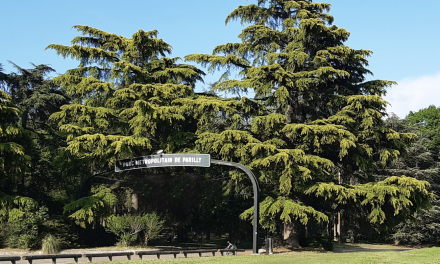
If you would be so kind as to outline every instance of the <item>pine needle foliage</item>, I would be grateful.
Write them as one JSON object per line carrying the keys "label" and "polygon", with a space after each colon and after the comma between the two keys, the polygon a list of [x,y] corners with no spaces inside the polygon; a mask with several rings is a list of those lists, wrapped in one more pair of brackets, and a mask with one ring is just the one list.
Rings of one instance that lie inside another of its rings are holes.
{"label": "pine needle foliage", "polygon": [[[310,0],[258,0],[256,4],[238,7],[226,19],[226,24],[238,19],[246,27],[239,36],[241,42],[224,44],[215,47],[212,54],[193,54],[186,56],[186,60],[199,63],[210,71],[221,71],[223,75],[212,90],[237,94],[237,98],[224,99],[213,97],[203,100],[192,101],[189,107],[199,118],[202,129],[198,134],[197,148],[200,152],[209,153],[216,158],[230,160],[247,165],[257,173],[264,196],[261,205],[261,222],[266,227],[274,228],[279,223],[299,223],[306,225],[311,222],[328,222],[330,216],[345,204],[350,204],[354,210],[366,210],[370,224],[380,225],[398,215],[410,217],[411,213],[428,206],[431,195],[427,190],[429,183],[406,177],[393,177],[377,183],[368,183],[368,175],[380,167],[388,164],[405,152],[405,147],[416,139],[412,133],[399,133],[384,126],[383,118],[387,103],[382,97],[394,82],[381,80],[367,81],[369,50],[356,50],[344,45],[351,33],[332,24],[334,19],[328,12],[331,6],[326,3],[315,3]],[[228,191],[243,191],[238,174],[227,186]],[[338,185],[338,173],[342,173],[342,178],[360,185]],[[246,218],[253,217],[250,209],[241,215]],[[256,95],[252,100],[244,97],[249,91]],[[217,125],[206,125],[213,119]],[[238,71],[238,79],[233,78]]]}
{"label": "pine needle foliage", "polygon": [[3,224],[7,222],[11,222],[16,221],[25,217],[26,213],[37,210],[39,207],[37,202],[33,199],[28,197],[16,196],[7,195],[1,192],[0,193],[0,223]]}
{"label": "pine needle foliage", "polygon": [[64,87],[72,98],[72,104],[63,105],[60,111],[52,115],[51,119],[57,121],[61,130],[68,134],[68,145],[66,149],[76,156],[86,159],[91,162],[91,169],[96,170],[113,165],[116,159],[149,154],[158,149],[163,149],[168,152],[187,151],[193,148],[197,122],[180,103],[174,101],[195,97],[194,89],[196,81],[202,81],[203,72],[192,65],[176,63],[181,59],[166,57],[173,50],[169,44],[158,38],[158,30],[146,31],[140,30],[128,38],[87,26],[78,25],[73,27],[82,34],[73,39],[71,47],[52,43],[46,48],[54,50],[64,58],[71,58],[80,61],[79,66],[54,79],[55,82]]}
{"label": "pine needle foliage", "polygon": [[[16,113],[9,114],[8,118],[16,119],[16,126],[20,130],[20,134],[17,138],[28,161],[27,163],[21,162],[22,166],[21,170],[15,174],[9,173],[2,178],[1,191],[11,194],[16,193],[22,195],[31,195],[37,200],[46,202],[48,198],[47,194],[56,188],[58,184],[48,183],[60,174],[59,166],[55,166],[53,162],[61,152],[62,147],[65,143],[65,137],[58,130],[54,123],[48,121],[50,115],[59,110],[60,106],[67,103],[68,99],[64,91],[52,81],[49,75],[54,73],[55,69],[43,64],[39,65],[31,64],[33,68],[27,69],[23,68],[10,61],[9,63],[13,66],[14,71],[4,75],[3,88],[10,98],[10,102],[16,109]],[[12,154],[11,157],[13,161],[17,161]]]}
{"label": "pine needle foliage", "polygon": [[421,131],[422,135],[430,140],[428,147],[431,150],[435,153],[439,153],[440,151],[440,107],[436,107],[435,105],[431,105],[428,107],[420,110],[416,112],[411,111],[405,119],[412,125],[418,125]]}
{"label": "pine needle foliage", "polygon": [[417,245],[424,244],[437,244],[440,240],[439,234],[436,230],[439,225],[438,216],[439,211],[438,202],[438,198],[440,193],[439,184],[440,164],[437,159],[438,154],[432,143],[437,135],[432,127],[426,128],[427,124],[421,121],[414,124],[413,117],[427,117],[431,126],[435,118],[435,107],[431,106],[416,113],[411,113],[406,119],[399,119],[395,114],[385,120],[386,126],[400,132],[412,132],[418,135],[417,140],[408,147],[405,156],[400,157],[392,162],[389,166],[377,171],[374,175],[375,178],[381,180],[385,179],[391,175],[399,175],[403,174],[421,180],[429,182],[430,186],[429,190],[436,196],[432,201],[433,207],[428,209],[422,210],[422,213],[417,215],[416,219],[405,219],[396,225],[392,232],[391,239],[397,243],[401,243]]}
{"label": "pine needle foliage", "polygon": [[17,176],[26,171],[30,163],[30,158],[26,153],[23,145],[29,142],[30,134],[20,126],[20,111],[13,102],[12,97],[6,92],[0,89],[0,179],[4,180],[19,177]]}
{"label": "pine needle foliage", "polygon": [[112,207],[116,200],[116,196],[112,193],[111,189],[107,188],[103,186],[99,186],[92,189],[93,195],[79,199],[68,204],[64,206],[64,214],[75,221],[76,224],[82,226],[80,227],[86,228],[86,225],[99,220],[110,216],[113,212]]}
{"label": "pine needle foliage", "polygon": [[30,64],[34,67],[31,69],[25,69],[10,61],[9,62],[16,71],[9,74],[6,87],[8,93],[12,99],[12,103],[20,109],[20,123],[23,128],[31,130],[35,133],[41,132],[41,124],[46,122],[52,112],[58,111],[61,105],[67,103],[67,99],[64,92],[47,76],[56,71],[47,65],[42,64],[40,65]]}

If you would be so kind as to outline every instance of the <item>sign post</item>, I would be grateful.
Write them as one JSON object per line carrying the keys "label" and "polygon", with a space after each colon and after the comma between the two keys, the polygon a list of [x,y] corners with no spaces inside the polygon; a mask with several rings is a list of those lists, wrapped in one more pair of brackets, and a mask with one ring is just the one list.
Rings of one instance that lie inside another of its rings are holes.
{"label": "sign post", "polygon": [[210,167],[211,161],[209,154],[161,154],[157,155],[152,155],[137,157],[130,159],[118,160],[115,164],[115,171],[118,172],[129,170],[146,168],[161,167],[189,166],[192,167]]}
{"label": "sign post", "polygon": [[258,254],[258,235],[259,213],[259,188],[257,179],[250,169],[243,165],[238,163],[219,160],[211,159],[209,154],[193,154],[187,153],[185,154],[161,154],[137,157],[131,159],[117,160],[115,164],[115,171],[119,172],[136,169],[162,167],[188,166],[191,167],[210,167],[211,163],[219,165],[235,167],[240,169],[248,175],[252,183],[254,195],[254,212],[253,235],[253,254]]}

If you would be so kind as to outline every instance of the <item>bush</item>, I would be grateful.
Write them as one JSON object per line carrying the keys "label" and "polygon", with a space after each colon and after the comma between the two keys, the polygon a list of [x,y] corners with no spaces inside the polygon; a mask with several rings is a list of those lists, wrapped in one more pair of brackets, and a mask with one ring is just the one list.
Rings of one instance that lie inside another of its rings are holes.
{"label": "bush", "polygon": [[333,251],[334,247],[334,243],[333,243],[332,239],[327,236],[322,236],[320,240],[320,242],[324,250],[329,251]]}
{"label": "bush", "polygon": [[307,237],[305,236],[305,232],[301,232],[299,236],[299,240],[300,246],[304,247],[321,248],[327,251],[333,251],[334,248],[333,239],[326,235],[325,232],[316,225],[312,225],[310,226],[314,228],[309,228],[310,231]]}
{"label": "bush", "polygon": [[160,217],[155,213],[149,213],[151,214],[147,214],[142,217],[144,227],[145,241],[145,245],[149,245],[149,241],[156,239],[162,230],[163,229],[164,221],[160,219]]}
{"label": "bush", "polygon": [[417,217],[417,221],[415,222],[408,220],[398,225],[397,226],[397,232],[390,237],[395,241],[396,244],[408,244],[412,245],[431,244],[440,245],[440,206],[436,205],[438,206],[434,206],[429,210],[423,210],[421,214]]}
{"label": "bush", "polygon": [[149,241],[150,241],[158,237],[159,234],[163,228],[164,221],[162,221],[158,215],[154,213],[150,213],[143,216],[131,216],[133,215],[114,216],[108,217],[106,223],[106,230],[114,234],[119,237],[118,245],[123,246],[128,246],[137,240],[138,234],[143,231],[145,235],[145,244],[147,245]]}
{"label": "bush", "polygon": [[5,228],[6,226],[4,224],[0,223],[0,247],[4,247],[5,243],[4,240]]}
{"label": "bush", "polygon": [[51,234],[59,240],[61,248],[67,248],[76,247],[77,245],[78,236],[76,235],[76,231],[73,225],[63,219],[55,217],[56,218],[52,218],[46,221],[45,222],[42,228],[42,234]]}
{"label": "bush", "polygon": [[51,234],[49,234],[45,236],[45,237],[42,241],[42,252],[46,254],[54,254],[59,252],[61,247],[61,243],[59,239]]}
{"label": "bush", "polygon": [[34,212],[27,212],[24,218],[8,222],[6,228],[5,233],[5,237],[4,241],[7,246],[11,248],[18,248],[23,249],[36,248],[40,247],[41,243],[41,230],[44,223],[48,218],[47,213],[47,208],[41,207],[40,209]]}
{"label": "bush", "polygon": [[106,230],[114,234],[119,237],[118,246],[128,246],[134,242],[137,238],[137,234],[143,230],[143,226],[141,216],[122,215],[124,216],[111,216],[107,218],[106,225]]}
{"label": "bush", "polygon": [[119,242],[117,242],[116,246],[121,247],[127,247],[131,245],[137,240],[137,236],[135,235],[133,235],[127,232],[125,232],[120,235],[120,239]]}

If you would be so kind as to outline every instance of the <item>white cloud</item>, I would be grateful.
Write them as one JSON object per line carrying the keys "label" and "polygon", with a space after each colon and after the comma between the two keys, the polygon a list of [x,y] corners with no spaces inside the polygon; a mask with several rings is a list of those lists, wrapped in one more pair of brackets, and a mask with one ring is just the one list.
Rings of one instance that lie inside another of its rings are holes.
{"label": "white cloud", "polygon": [[411,111],[415,112],[421,109],[426,108],[430,105],[440,106],[440,72],[434,75],[417,77],[418,78],[406,78],[398,82],[398,85],[388,88],[388,92],[384,99],[392,105],[387,107],[387,112],[389,113],[393,112],[401,118],[405,118],[409,113]]}

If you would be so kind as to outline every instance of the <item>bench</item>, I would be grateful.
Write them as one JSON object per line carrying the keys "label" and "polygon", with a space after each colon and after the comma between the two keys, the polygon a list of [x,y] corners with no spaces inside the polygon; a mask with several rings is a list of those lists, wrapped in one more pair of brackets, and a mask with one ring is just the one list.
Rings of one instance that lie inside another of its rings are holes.
{"label": "bench", "polygon": [[126,256],[129,261],[131,259],[131,255],[134,255],[134,252],[107,252],[105,253],[87,253],[82,255],[83,257],[88,258],[88,262],[92,262],[93,257],[108,257],[109,261],[112,261],[112,257],[115,256]]}
{"label": "bench", "polygon": [[234,256],[237,256],[237,252],[245,252],[245,249],[219,249],[219,251],[221,254],[221,256],[224,256],[225,253],[232,252]]}
{"label": "bench", "polygon": [[13,264],[16,264],[16,260],[17,261],[21,260],[21,257],[19,256],[9,256],[5,257],[1,256],[0,259],[0,261],[9,261]]}
{"label": "bench", "polygon": [[27,260],[29,264],[32,264],[32,261],[38,259],[51,259],[53,264],[56,264],[56,259],[59,258],[73,258],[76,264],[77,262],[78,264],[78,258],[82,258],[82,254],[48,254],[46,255],[30,255],[22,256],[21,260]]}
{"label": "bench", "polygon": [[212,253],[212,256],[215,256],[215,252],[217,252],[217,249],[200,249],[196,250],[182,250],[182,254],[184,254],[185,258],[187,258],[187,254],[196,253],[198,253],[200,258],[202,255],[202,253]]}
{"label": "bench", "polygon": [[177,254],[180,254],[180,251],[162,250],[152,250],[150,251],[135,251],[135,255],[138,255],[142,260],[142,256],[145,255],[156,255],[158,260],[159,259],[161,255],[173,254],[175,259],[176,257],[177,259]]}

